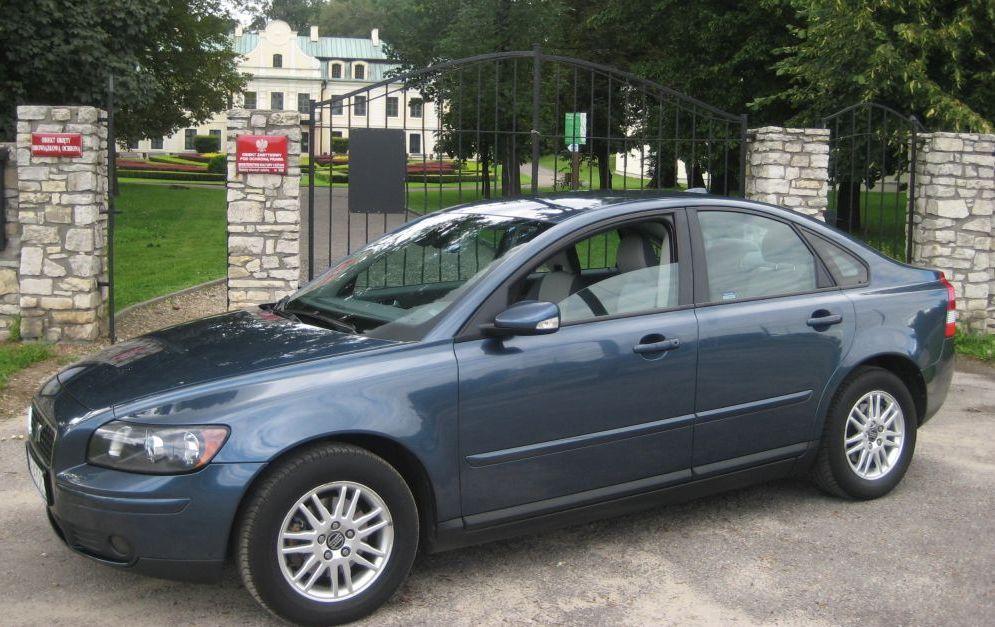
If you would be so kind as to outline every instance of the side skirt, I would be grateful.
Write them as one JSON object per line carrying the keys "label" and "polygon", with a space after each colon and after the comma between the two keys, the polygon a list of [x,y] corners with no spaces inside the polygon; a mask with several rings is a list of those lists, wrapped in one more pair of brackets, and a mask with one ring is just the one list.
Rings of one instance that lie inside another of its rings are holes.
{"label": "side skirt", "polygon": [[436,527],[434,537],[427,540],[426,552],[434,553],[592,521],[631,513],[662,505],[678,503],[763,482],[790,476],[795,468],[797,460],[792,458],[726,474],[605,500],[520,519],[521,512],[506,512],[507,516],[501,516],[502,512],[490,512],[485,515],[493,522],[484,525],[478,518],[476,525],[470,526],[471,521],[461,518],[441,522]]}

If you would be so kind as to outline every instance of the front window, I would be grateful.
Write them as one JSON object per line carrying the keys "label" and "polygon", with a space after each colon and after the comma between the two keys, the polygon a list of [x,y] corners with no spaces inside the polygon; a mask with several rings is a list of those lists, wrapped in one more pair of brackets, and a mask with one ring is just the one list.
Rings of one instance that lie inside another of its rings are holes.
{"label": "front window", "polygon": [[282,110],[284,102],[283,99],[283,92],[271,92],[271,97],[270,110]]}
{"label": "front window", "polygon": [[513,248],[532,239],[547,228],[547,224],[527,219],[502,216],[445,213],[426,217],[372,243],[348,257],[296,293],[284,304],[274,309],[277,313],[297,317],[303,322],[382,338],[411,341],[419,339],[434,325],[446,308],[489,271],[497,260]]}
{"label": "front window", "polygon": [[367,112],[367,100],[366,96],[358,95],[354,97],[354,114],[358,116],[365,116]]}
{"label": "front window", "polygon": [[331,78],[338,79],[342,78],[342,64],[338,63],[333,63],[331,66]]}
{"label": "front window", "polygon": [[419,118],[423,117],[423,101],[420,99],[412,99],[409,103],[409,114],[411,118]]}
{"label": "front window", "polygon": [[343,99],[339,96],[333,96],[331,104],[331,111],[332,115],[343,115]]}
{"label": "front window", "polygon": [[252,91],[250,92],[245,92],[243,96],[244,100],[244,109],[257,109],[257,97],[256,92]]}
{"label": "front window", "polygon": [[398,97],[394,96],[388,96],[386,99],[386,117],[398,117],[398,113],[399,109],[398,104]]}
{"label": "front window", "polygon": [[417,133],[409,134],[409,154],[417,155],[422,153],[421,146],[421,135]]}
{"label": "front window", "polygon": [[365,66],[361,64],[356,64],[354,67],[354,79],[361,80],[365,79]]}
{"label": "front window", "polygon": [[282,54],[274,54],[272,58],[272,66],[275,68],[282,68]]}
{"label": "front window", "polygon": [[298,111],[303,114],[310,114],[310,95],[306,93],[298,93]]}
{"label": "front window", "polygon": [[196,129],[190,128],[184,130],[184,150],[194,150],[194,141],[197,132]]}

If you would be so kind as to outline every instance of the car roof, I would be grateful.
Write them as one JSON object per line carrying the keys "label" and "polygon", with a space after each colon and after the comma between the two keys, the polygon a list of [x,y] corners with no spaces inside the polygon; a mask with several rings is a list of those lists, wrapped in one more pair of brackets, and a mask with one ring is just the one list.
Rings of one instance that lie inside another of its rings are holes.
{"label": "car roof", "polygon": [[551,194],[535,197],[504,198],[489,200],[484,200],[448,208],[444,212],[449,213],[504,216],[534,220],[552,223],[558,223],[587,212],[613,206],[655,199],[672,201],[661,206],[682,206],[688,204],[688,199],[693,199],[697,205],[704,199],[708,199],[712,202],[732,199],[693,192],[659,191],[623,191],[617,190],[601,192],[575,192]]}

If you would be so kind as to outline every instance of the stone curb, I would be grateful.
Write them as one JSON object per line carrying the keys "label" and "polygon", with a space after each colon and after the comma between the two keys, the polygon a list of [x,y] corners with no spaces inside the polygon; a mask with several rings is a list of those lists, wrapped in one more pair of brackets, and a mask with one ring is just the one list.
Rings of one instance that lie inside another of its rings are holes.
{"label": "stone curb", "polygon": [[151,299],[130,305],[117,312],[114,316],[119,320],[126,315],[138,309],[158,303],[167,299],[188,294],[203,289],[223,284],[227,281],[227,277],[224,277],[188,287],[168,294],[158,296]]}

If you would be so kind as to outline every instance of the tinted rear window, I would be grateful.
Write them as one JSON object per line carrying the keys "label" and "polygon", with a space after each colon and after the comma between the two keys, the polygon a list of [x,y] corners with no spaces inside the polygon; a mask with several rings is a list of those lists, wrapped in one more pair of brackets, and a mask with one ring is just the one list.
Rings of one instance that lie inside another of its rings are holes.
{"label": "tinted rear window", "polygon": [[841,247],[821,237],[806,231],[805,235],[828,268],[837,284],[841,287],[851,287],[866,283],[868,279],[867,268],[858,258]]}

